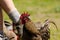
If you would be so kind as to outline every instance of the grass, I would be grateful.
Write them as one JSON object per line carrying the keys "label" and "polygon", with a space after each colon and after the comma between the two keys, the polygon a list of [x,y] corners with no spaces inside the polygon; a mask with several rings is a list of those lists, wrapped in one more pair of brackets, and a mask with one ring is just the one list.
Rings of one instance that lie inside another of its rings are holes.
{"label": "grass", "polygon": [[[55,26],[51,24],[50,27],[51,32],[51,36],[50,40],[60,40],[60,21],[59,23],[60,19],[60,0],[13,0],[16,7],[20,13],[22,13],[26,11],[28,11],[31,16],[32,21],[37,22],[37,21],[41,21],[43,23],[45,19],[49,19],[48,18],[54,21],[57,25],[59,30],[57,31],[55,27],[53,27]],[[9,20],[10,22],[10,20],[6,14],[5,13],[4,11],[4,20]]]}

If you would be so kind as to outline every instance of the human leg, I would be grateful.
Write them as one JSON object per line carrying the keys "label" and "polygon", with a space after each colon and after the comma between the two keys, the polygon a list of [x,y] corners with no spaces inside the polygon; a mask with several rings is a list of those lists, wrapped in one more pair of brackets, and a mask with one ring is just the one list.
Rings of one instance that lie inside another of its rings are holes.
{"label": "human leg", "polygon": [[3,32],[3,19],[2,10],[0,6],[0,34],[3,34],[2,30]]}
{"label": "human leg", "polygon": [[[11,20],[16,24],[17,23],[19,24],[20,23],[19,20],[20,20],[20,15],[19,12],[17,10],[14,5],[12,0],[0,0],[1,7],[6,11],[7,14],[7,13]],[[17,27],[19,27],[19,30],[18,30],[19,32],[18,33],[21,35],[23,32],[21,31],[23,29],[21,28],[22,26],[19,25]],[[19,23],[18,22],[19,22]]]}

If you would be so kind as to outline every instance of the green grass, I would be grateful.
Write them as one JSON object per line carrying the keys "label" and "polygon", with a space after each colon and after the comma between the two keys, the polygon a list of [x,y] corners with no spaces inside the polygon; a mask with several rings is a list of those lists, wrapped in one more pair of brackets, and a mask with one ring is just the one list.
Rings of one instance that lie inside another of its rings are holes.
{"label": "green grass", "polygon": [[[51,24],[50,27],[51,32],[51,36],[50,40],[60,40],[60,0],[13,0],[16,7],[20,13],[22,13],[26,11],[28,11],[31,16],[32,21],[37,22],[37,21],[41,21],[43,23],[45,19],[49,19],[48,18],[52,20],[57,24],[59,31],[57,31],[55,27],[53,27],[55,26]],[[4,11],[4,20],[9,20],[10,21],[8,17],[5,13]]]}

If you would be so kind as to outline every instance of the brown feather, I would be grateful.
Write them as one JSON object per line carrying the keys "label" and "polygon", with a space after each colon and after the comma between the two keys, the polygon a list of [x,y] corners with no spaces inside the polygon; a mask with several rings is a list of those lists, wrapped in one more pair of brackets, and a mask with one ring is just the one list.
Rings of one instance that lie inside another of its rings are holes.
{"label": "brown feather", "polygon": [[40,33],[37,29],[34,23],[30,20],[26,22],[25,25],[26,29],[30,31],[32,33],[38,35],[36,34],[40,35]]}

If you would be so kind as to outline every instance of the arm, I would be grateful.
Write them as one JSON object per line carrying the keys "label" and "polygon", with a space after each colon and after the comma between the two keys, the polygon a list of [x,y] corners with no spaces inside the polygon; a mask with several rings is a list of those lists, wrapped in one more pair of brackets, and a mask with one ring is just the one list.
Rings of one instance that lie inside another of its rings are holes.
{"label": "arm", "polygon": [[17,10],[16,9],[14,5],[12,0],[0,0],[1,7],[8,13],[13,10]]}
{"label": "arm", "polygon": [[0,0],[0,4],[1,6],[8,15],[13,22],[16,23],[19,21],[20,15],[15,6],[14,5],[12,0]]}

